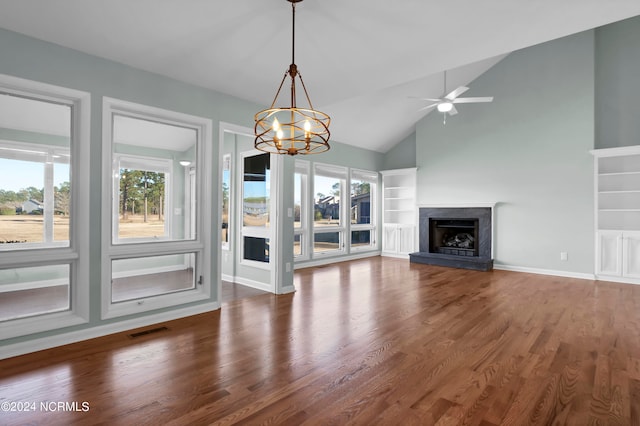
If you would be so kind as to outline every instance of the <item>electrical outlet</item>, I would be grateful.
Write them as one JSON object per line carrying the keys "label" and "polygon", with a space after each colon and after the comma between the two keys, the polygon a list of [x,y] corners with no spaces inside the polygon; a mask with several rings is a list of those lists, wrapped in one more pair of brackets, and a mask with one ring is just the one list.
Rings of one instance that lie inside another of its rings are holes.
{"label": "electrical outlet", "polygon": [[286,272],[291,272],[291,264],[292,263],[288,262],[286,264]]}
{"label": "electrical outlet", "polygon": [[567,261],[568,259],[568,253],[566,252],[561,252],[560,255],[560,260],[563,261]]}

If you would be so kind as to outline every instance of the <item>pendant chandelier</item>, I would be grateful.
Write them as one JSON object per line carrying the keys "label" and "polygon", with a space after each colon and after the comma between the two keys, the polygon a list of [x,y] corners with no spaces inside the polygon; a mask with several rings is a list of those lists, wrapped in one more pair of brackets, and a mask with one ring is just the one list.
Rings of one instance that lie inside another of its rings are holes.
{"label": "pendant chandelier", "polygon": [[[261,111],[255,114],[255,148],[268,153],[295,155],[300,154],[304,155],[324,152],[330,149],[328,141],[330,136],[329,128],[330,118],[327,114],[314,109],[299,71],[295,63],[295,4],[303,0],[288,0],[292,5],[292,61],[281,82],[270,108]],[[289,107],[274,107],[287,77],[291,80]],[[300,81],[308,106],[301,108],[297,106],[296,97],[296,77]]]}

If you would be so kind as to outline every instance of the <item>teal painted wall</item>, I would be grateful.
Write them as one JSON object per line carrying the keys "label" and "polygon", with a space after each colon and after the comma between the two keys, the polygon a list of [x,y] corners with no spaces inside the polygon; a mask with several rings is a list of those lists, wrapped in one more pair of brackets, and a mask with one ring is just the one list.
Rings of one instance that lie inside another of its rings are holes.
{"label": "teal painted wall", "polygon": [[[213,169],[210,183],[212,188],[219,188],[219,122],[225,122],[249,128],[253,126],[253,114],[266,106],[251,103],[220,93],[165,77],[6,30],[0,28],[0,73],[36,81],[89,92],[91,96],[90,169],[100,171],[102,167],[102,97],[108,97],[211,119],[213,123],[212,137],[209,142],[213,158]],[[90,177],[90,257],[90,322],[86,324],[2,341],[0,345],[6,345],[107,324],[159,312],[172,310],[172,308],[107,320],[100,320],[101,228],[102,213],[101,206],[101,173],[97,172]],[[382,163],[383,154],[357,148],[332,141],[332,150],[320,157],[323,163],[345,165],[377,171]],[[282,211],[287,206],[293,207],[293,158],[284,158],[284,175],[279,189],[284,193]],[[281,232],[285,243],[278,249],[283,262],[293,262],[293,220],[282,216],[283,228]],[[284,287],[293,283],[293,272],[285,273],[284,268],[279,277]],[[214,260],[210,273],[212,283],[223,272]],[[216,260],[220,241],[214,240],[212,250],[212,258]],[[213,284],[211,299],[205,302],[218,301],[216,288]],[[214,194],[213,205],[219,206],[217,190]],[[212,219],[220,212],[216,211],[209,212]]]}
{"label": "teal painted wall", "polygon": [[[332,150],[320,156],[302,159],[368,170],[380,170],[418,166],[418,203],[446,203],[497,202],[495,254],[497,264],[574,273],[593,273],[593,161],[588,151],[594,147],[601,148],[637,144],[640,139],[640,85],[637,81],[640,69],[640,17],[515,52],[473,82],[472,88],[465,96],[496,96],[492,104],[459,106],[460,114],[443,125],[441,115],[432,113],[416,125],[416,132],[385,154],[360,149],[332,141]],[[101,170],[102,118],[102,97],[105,96],[213,119],[212,147],[214,168],[211,179],[212,188],[218,188],[218,123],[223,121],[251,128],[254,112],[265,107],[212,91],[8,31],[0,28],[0,73],[90,92],[92,96],[91,125],[91,170]],[[91,262],[91,322],[87,325],[68,328],[64,332],[116,321],[100,321],[101,174],[95,173],[91,178],[90,258]],[[284,206],[293,206],[293,159],[284,158],[285,178],[282,185]],[[293,231],[289,219],[283,218],[283,261],[292,261]],[[7,344],[59,333],[55,331],[1,342]],[[214,262],[211,272],[212,278],[222,272]],[[569,261],[560,261],[560,251],[568,251]],[[216,258],[219,243],[215,240],[212,255]],[[283,282],[293,281],[291,273],[283,275]]]}
{"label": "teal painted wall", "polygon": [[385,153],[382,169],[386,170],[408,168],[416,167],[416,133],[414,132]]}
{"label": "teal painted wall", "polygon": [[[84,91],[91,93],[91,131],[90,136],[91,170],[100,171],[102,166],[102,100],[104,96],[212,119],[213,123],[212,139],[208,143],[214,156],[211,188],[218,188],[218,123],[222,121],[235,123],[247,127],[252,125],[253,114],[264,106],[249,103],[229,96],[162,76],[133,68],[9,31],[0,28],[0,73]],[[90,234],[91,246],[88,255],[90,259],[90,320],[89,324],[2,341],[5,345],[119,321],[122,319],[100,320],[101,226],[102,215],[101,206],[101,172],[92,173],[90,181]],[[213,262],[209,277],[213,283],[220,272],[217,263]],[[217,301],[218,295],[214,284],[210,301]],[[219,247],[214,246],[212,252],[214,260]],[[126,319],[147,315],[148,313],[121,318]],[[212,205],[217,206],[217,192]]]}
{"label": "teal painted wall", "polygon": [[595,148],[606,148],[636,145],[640,144],[640,16],[596,29],[595,82],[595,131],[596,135]]}
{"label": "teal painted wall", "polygon": [[[590,31],[512,53],[473,82],[465,96],[495,96],[493,104],[460,105],[458,115],[448,118],[444,126],[441,113],[433,112],[416,126],[416,152],[418,171],[418,204],[496,202],[494,247],[496,264],[575,273],[593,273],[594,245],[593,200],[593,159],[589,152],[593,148],[594,86],[594,32]],[[568,251],[568,261],[560,261],[560,251]]]}

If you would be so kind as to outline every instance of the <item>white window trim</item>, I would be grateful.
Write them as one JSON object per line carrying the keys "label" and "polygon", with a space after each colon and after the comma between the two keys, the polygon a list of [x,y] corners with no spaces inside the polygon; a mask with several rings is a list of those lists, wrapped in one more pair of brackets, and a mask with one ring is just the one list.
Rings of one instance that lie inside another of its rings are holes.
{"label": "white window trim", "polygon": [[[211,180],[212,166],[211,142],[212,138],[212,121],[208,119],[140,104],[104,97],[103,101],[102,140],[103,152],[102,206],[109,206],[108,211],[112,212],[113,177],[112,126],[114,114],[119,114],[168,124],[196,129],[198,139],[195,169],[200,171],[197,178],[196,196],[199,201],[196,223],[197,232],[194,240],[164,241],[113,245],[111,239],[112,215],[103,215],[102,230],[101,318],[105,319],[144,312],[209,299],[211,295],[212,283],[218,279],[211,276],[211,249],[212,225],[204,213],[212,211],[212,184]],[[112,303],[111,286],[111,260],[170,254],[189,253],[195,251],[197,267],[195,271],[197,284],[195,289],[143,298],[124,302]]]}
{"label": "white window trim", "polygon": [[70,166],[74,176],[71,187],[73,201],[70,211],[71,218],[69,247],[60,247],[40,248],[35,252],[28,249],[3,252],[0,258],[0,269],[59,264],[70,264],[71,309],[67,311],[40,315],[2,322],[6,326],[0,327],[0,340],[77,325],[89,322],[89,276],[90,216],[85,213],[89,211],[90,185],[90,110],[91,98],[89,93],[24,79],[0,74],[0,86],[3,91],[16,95],[72,105],[71,128],[71,161]]}

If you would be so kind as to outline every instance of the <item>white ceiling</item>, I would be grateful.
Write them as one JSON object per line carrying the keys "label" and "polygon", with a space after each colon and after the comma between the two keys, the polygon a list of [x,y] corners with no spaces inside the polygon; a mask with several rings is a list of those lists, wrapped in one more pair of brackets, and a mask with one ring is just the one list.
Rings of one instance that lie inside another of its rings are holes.
{"label": "white ceiling", "polygon": [[[640,14],[640,0],[449,0],[445,1],[425,0],[306,0],[296,6],[296,62],[304,79],[315,107],[332,116],[332,140],[384,152],[414,131],[415,124],[425,113],[415,112],[424,104],[407,96],[438,97],[442,95],[442,72],[448,69],[448,88],[467,84],[509,52]],[[271,103],[278,85],[291,60],[291,4],[282,0],[0,0],[0,27],[225,93],[266,106]],[[482,108],[482,105],[459,107],[461,117],[465,108]],[[492,96],[488,93],[474,93],[474,96]]]}

